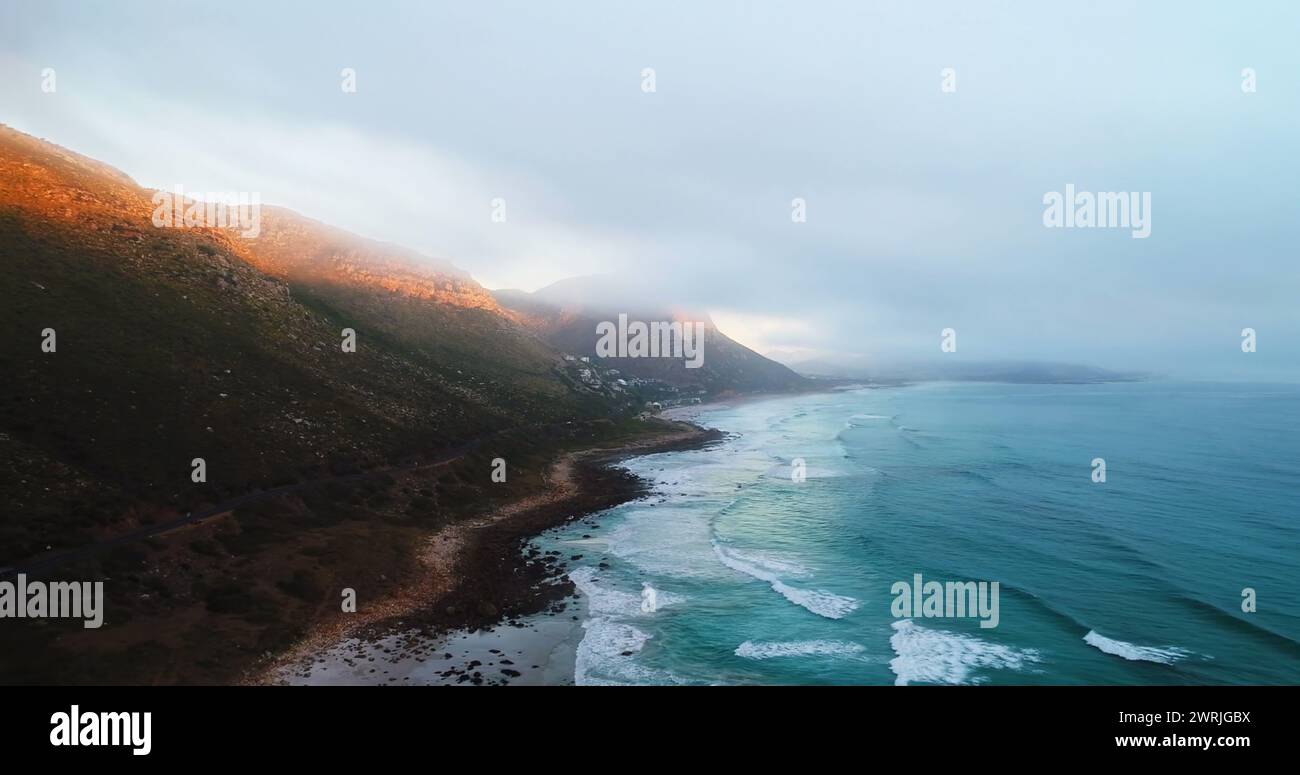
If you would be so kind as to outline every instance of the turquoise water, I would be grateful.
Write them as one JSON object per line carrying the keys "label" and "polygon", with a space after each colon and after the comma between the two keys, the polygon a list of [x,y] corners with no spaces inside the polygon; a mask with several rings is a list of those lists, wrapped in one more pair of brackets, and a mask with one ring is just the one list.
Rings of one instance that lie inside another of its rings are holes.
{"label": "turquoise water", "polygon": [[[625,465],[654,482],[654,495],[541,536],[538,546],[584,556],[569,569],[587,608],[575,673],[577,683],[1047,683],[1051,684],[1300,683],[1300,386],[1152,383],[1090,385],[939,384],[780,398],[702,409],[695,421],[729,432],[726,441],[708,449],[635,458]],[[895,618],[891,586],[919,574],[926,580],[999,582],[998,626],[982,629],[978,617]],[[1243,588],[1255,589],[1257,611],[1242,612]],[[1093,482],[1093,458],[1106,461],[1106,482]],[[792,460],[805,460],[805,481],[794,481]]]}

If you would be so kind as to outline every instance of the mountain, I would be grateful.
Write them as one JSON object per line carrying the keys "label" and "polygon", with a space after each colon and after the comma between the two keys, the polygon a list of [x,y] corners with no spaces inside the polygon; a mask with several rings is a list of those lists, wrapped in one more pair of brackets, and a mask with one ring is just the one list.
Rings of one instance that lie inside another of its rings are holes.
{"label": "mountain", "polygon": [[937,361],[883,362],[852,356],[801,361],[791,365],[798,372],[812,377],[869,381],[883,383],[934,381],[974,381],[1016,383],[1078,383],[1132,381],[1146,378],[1142,374],[1109,370],[1086,365],[1062,363],[1026,361],[943,362]]}
{"label": "mountain", "polygon": [[[563,280],[532,293],[516,290],[494,290],[495,299],[517,322],[562,352],[577,357],[586,357],[603,370],[614,370],[623,378],[661,383],[671,392],[688,395],[710,396],[809,389],[811,382],[785,366],[767,358],[734,341],[717,328],[707,314],[662,306],[639,298],[634,282],[609,276],[590,276]],[[699,324],[704,335],[697,368],[690,368],[687,357],[604,357],[597,347],[602,338],[599,325],[618,326],[621,315],[627,322]]]}
{"label": "mountain", "polygon": [[[12,512],[0,525],[0,563],[127,530],[163,511],[175,513],[255,488],[368,467],[420,452],[442,449],[500,429],[607,415],[612,403],[573,388],[563,377],[559,355],[530,332],[463,271],[401,248],[358,237],[279,208],[262,207],[260,234],[246,237],[231,227],[155,227],[153,193],[109,166],[0,125],[0,374],[0,498]],[[208,480],[200,487],[191,477],[193,459],[204,458]],[[343,329],[356,331],[356,352],[343,352]]]}

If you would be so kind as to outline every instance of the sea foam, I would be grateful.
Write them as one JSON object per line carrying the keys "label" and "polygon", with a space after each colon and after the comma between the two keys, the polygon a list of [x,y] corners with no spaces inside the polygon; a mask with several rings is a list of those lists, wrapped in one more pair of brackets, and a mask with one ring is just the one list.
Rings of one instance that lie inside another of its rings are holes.
{"label": "sea foam", "polygon": [[838,595],[827,591],[806,589],[790,586],[781,580],[778,569],[767,566],[751,557],[745,557],[731,550],[725,549],[715,541],[713,547],[718,558],[724,565],[737,571],[768,583],[777,592],[791,602],[825,618],[840,619],[858,607],[858,601],[850,597]]}
{"label": "sea foam", "polygon": [[1020,670],[1040,659],[1035,649],[1018,649],[982,640],[968,635],[924,628],[907,618],[891,624],[894,631],[889,643],[897,655],[889,664],[896,676],[895,684],[900,686],[915,682],[950,684],[978,683],[983,679],[970,674],[977,669],[1005,669]]}
{"label": "sea foam", "polygon": [[574,672],[574,682],[578,685],[617,685],[655,682],[656,674],[652,671],[638,666],[632,656],[641,650],[651,636],[633,626],[613,621],[605,617],[595,617],[583,622],[584,634],[576,650]]}
{"label": "sea foam", "polygon": [[651,616],[663,607],[683,602],[685,598],[676,594],[655,590],[655,610],[647,610],[642,607],[643,598],[639,595],[606,588],[597,583],[598,568],[583,566],[573,570],[568,575],[587,602],[589,617],[582,625],[584,633],[575,653],[574,682],[578,685],[669,684],[682,682],[670,673],[641,666],[634,658],[653,636],[621,619]]}
{"label": "sea foam", "polygon": [[[598,569],[591,566],[582,566],[571,571],[568,576],[585,598],[590,612],[594,616],[638,616],[650,613],[643,609],[643,595],[624,592],[603,587],[596,583]],[[683,602],[685,598],[680,595],[655,589],[655,606],[656,610]]]}
{"label": "sea foam", "polygon": [[865,648],[858,643],[830,640],[809,640],[807,641],[773,642],[761,642],[745,641],[735,651],[735,655],[744,658],[759,660],[784,657],[821,656],[852,657],[863,652]]}
{"label": "sea foam", "polygon": [[1099,634],[1094,630],[1090,630],[1083,638],[1086,642],[1105,653],[1115,655],[1131,661],[1145,661],[1163,664],[1171,664],[1191,654],[1191,652],[1172,646],[1161,647],[1141,646],[1126,642],[1108,638]]}

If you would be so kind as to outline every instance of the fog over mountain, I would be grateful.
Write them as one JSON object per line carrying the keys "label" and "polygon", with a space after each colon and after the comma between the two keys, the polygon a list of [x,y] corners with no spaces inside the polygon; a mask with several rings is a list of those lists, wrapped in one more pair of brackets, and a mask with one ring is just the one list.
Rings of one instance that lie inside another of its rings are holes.
{"label": "fog over mountain", "polygon": [[[494,297],[515,316],[516,320],[548,343],[574,357],[586,357],[625,376],[664,381],[701,396],[754,392],[811,389],[813,384],[780,363],[764,357],[730,338],[705,312],[664,303],[640,293],[638,288],[615,274],[566,279],[532,293],[515,290],[496,291]],[[647,346],[682,348],[681,357],[626,357],[629,327],[636,325],[672,327],[666,335],[649,334]],[[620,338],[623,357],[612,357],[608,346]]]}
{"label": "fog over mountain", "polygon": [[[940,330],[957,329],[962,358],[1079,363],[1210,379],[1289,379],[1300,375],[1300,320],[1292,313],[1300,268],[1291,258],[1299,234],[1290,192],[1300,164],[1290,140],[1300,123],[1300,64],[1292,33],[1300,24],[1300,7],[1283,3],[1185,13],[1172,5],[1099,2],[1066,13],[1035,5],[748,3],[743,25],[729,6],[681,2],[655,6],[411,6],[398,28],[383,10],[357,7],[344,14],[305,14],[297,7],[222,2],[177,25],[151,3],[6,5],[0,32],[0,97],[7,123],[127,170],[148,187],[260,192],[264,199],[359,234],[451,260],[488,288],[536,290],[566,278],[612,271],[636,282],[646,298],[703,310],[737,342],[792,362],[836,356],[913,361],[938,354]],[[1086,192],[1149,193],[1149,236],[1135,240],[1128,229],[1044,227],[1044,197],[1072,186]],[[1243,360],[1239,336],[1247,326],[1259,332],[1259,351]],[[181,90],[159,71],[184,50]],[[44,68],[58,72],[57,93],[39,89]],[[355,94],[339,89],[344,67],[356,72]],[[1243,92],[1243,69],[1257,73],[1258,90]],[[791,220],[795,199],[803,200],[806,222]],[[643,89],[646,68],[654,69],[654,91]],[[97,32],[111,22],[113,42]]]}

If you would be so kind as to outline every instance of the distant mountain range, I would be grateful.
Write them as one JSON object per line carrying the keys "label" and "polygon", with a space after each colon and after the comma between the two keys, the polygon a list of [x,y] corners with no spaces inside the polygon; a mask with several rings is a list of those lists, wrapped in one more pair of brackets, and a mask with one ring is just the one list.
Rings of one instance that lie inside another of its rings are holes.
{"label": "distant mountain range", "polygon": [[1083,383],[1143,380],[1147,375],[1134,372],[1120,372],[1079,364],[1026,361],[944,362],[940,361],[882,362],[860,358],[844,357],[800,361],[792,364],[794,370],[806,376],[843,380],[859,380],[888,384],[904,382],[943,381],[979,381],[1013,383]]}

